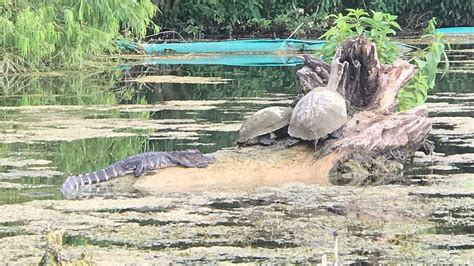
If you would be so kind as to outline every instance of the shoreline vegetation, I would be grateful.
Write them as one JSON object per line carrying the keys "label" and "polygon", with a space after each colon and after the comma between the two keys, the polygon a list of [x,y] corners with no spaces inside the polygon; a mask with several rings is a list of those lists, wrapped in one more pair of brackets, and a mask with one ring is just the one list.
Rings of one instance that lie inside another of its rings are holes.
{"label": "shoreline vegetation", "polygon": [[225,38],[246,35],[250,36],[287,38],[299,26],[297,37],[320,35],[326,31],[332,20],[326,19],[329,14],[337,14],[343,12],[347,9],[364,9],[393,14],[398,16],[398,22],[405,31],[419,31],[426,27],[431,17],[436,17],[440,27],[453,26],[473,26],[472,12],[473,6],[469,1],[443,0],[418,0],[410,1],[370,0],[366,1],[330,0],[255,0],[231,1],[197,0],[182,1],[178,0],[153,0],[160,10],[160,15],[154,18],[155,22],[165,30],[174,30],[186,37],[209,38],[209,36],[221,36]]}
{"label": "shoreline vegetation", "polygon": [[[117,41],[161,41],[168,36],[162,32],[177,32],[189,39],[201,39],[210,37],[228,39],[238,36],[276,38],[321,36],[335,20],[329,14],[346,13],[345,9],[352,7],[359,7],[357,3],[346,3],[339,0],[335,1],[324,0],[317,2],[305,0],[293,0],[289,1],[269,0],[229,2],[225,1],[194,1],[160,0],[126,1],[108,0],[99,2],[91,0],[69,1],[71,0],[35,1],[20,0],[15,2],[7,1],[0,1],[0,27],[2,31],[0,38],[0,75],[16,73],[62,70],[74,70],[101,69],[102,65],[115,60],[121,52],[117,46]],[[436,15],[440,26],[460,26],[473,24],[468,15],[473,11],[471,5],[457,1],[442,1],[441,8],[430,10],[440,0],[423,0],[400,2],[378,0],[366,2],[362,8],[369,10],[378,10],[397,15],[401,27],[419,32],[427,26],[430,18]],[[448,16],[446,12],[454,15]]]}
{"label": "shoreline vegetation", "polygon": [[[45,70],[50,72],[57,69],[93,69],[97,72],[106,71],[104,67],[120,61],[112,58],[96,61],[90,60],[96,57],[106,58],[100,53],[121,53],[116,47],[118,38],[122,36],[128,36],[126,40],[143,39],[147,33],[147,29],[157,9],[151,2],[134,5],[141,10],[132,12],[119,18],[109,9],[109,14],[98,13],[96,17],[89,14],[92,10],[85,13],[84,9],[95,7],[86,0],[82,0],[79,5],[74,5],[62,12],[65,20],[63,27],[58,26],[50,15],[58,11],[52,6],[42,7],[32,12],[29,7],[16,14],[17,22],[3,21],[3,27],[9,26],[2,38],[11,42],[10,50],[6,47],[0,62],[0,69],[5,73],[11,74],[26,73],[30,71]],[[320,37],[327,42],[315,54],[327,62],[331,61],[337,48],[348,39],[360,36],[364,36],[376,46],[382,64],[389,64],[399,57],[398,47],[389,37],[397,36],[396,30],[402,30],[396,16],[388,13],[372,11],[367,12],[362,9],[347,9],[345,13],[332,14],[326,17],[326,21],[331,21],[330,26],[324,34]],[[444,66],[444,74],[449,70],[449,63],[445,50],[449,45],[439,33],[435,33],[437,21],[433,18],[428,21],[422,38],[428,38],[432,41],[427,47],[411,54],[408,61],[416,66],[416,71],[413,79],[401,89],[398,95],[399,105],[399,111],[404,111],[417,107],[426,101],[429,90],[434,88],[438,66],[443,60]],[[27,25],[27,20],[33,20],[33,24],[39,27],[41,23],[46,23],[47,27],[39,31],[31,30]],[[107,18],[113,27],[109,28],[106,24],[97,22],[97,18],[102,19]],[[138,20],[134,21],[126,16],[136,15],[137,11],[142,14]],[[100,36],[107,33],[108,37],[103,42]],[[158,32],[159,28],[155,25],[154,31]],[[19,45],[19,50],[14,49],[15,45]],[[91,24],[84,24],[87,20]],[[90,30],[95,25],[96,29]],[[68,45],[63,45],[64,40]],[[121,6],[115,6],[120,10]]]}

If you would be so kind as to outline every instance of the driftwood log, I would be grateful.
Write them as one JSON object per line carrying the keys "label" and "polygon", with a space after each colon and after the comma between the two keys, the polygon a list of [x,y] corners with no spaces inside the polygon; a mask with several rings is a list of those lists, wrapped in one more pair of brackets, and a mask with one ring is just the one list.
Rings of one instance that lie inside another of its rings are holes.
{"label": "driftwood log", "polygon": [[181,182],[175,190],[182,190],[182,177],[186,178],[186,185],[191,189],[196,186],[201,186],[204,190],[207,183],[212,183],[212,187],[229,186],[241,187],[243,183],[262,184],[274,184],[294,180],[306,182],[341,184],[389,183],[394,180],[399,180],[403,173],[403,160],[412,157],[417,150],[422,149],[429,152],[425,140],[432,126],[425,106],[403,112],[396,112],[398,91],[411,79],[415,71],[414,66],[400,59],[391,64],[381,64],[378,59],[375,45],[363,37],[348,40],[337,53],[331,65],[310,56],[305,56],[305,65],[297,72],[301,87],[300,95],[314,89],[326,86],[329,80],[339,79],[337,90],[345,97],[349,115],[349,119],[340,130],[341,134],[337,139],[329,138],[317,144],[320,148],[316,154],[310,149],[260,148],[252,147],[216,152],[217,162],[206,169],[186,169],[168,168],[149,179],[139,181],[138,187],[148,190],[160,190],[160,187],[167,187],[168,191],[173,190],[174,182]]}

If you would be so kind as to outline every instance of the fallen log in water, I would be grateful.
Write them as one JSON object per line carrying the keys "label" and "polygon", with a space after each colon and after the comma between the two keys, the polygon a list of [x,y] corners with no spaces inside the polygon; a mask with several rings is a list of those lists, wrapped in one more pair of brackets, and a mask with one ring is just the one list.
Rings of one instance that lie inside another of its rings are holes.
{"label": "fallen log in water", "polygon": [[[381,64],[378,59],[375,45],[362,36],[348,41],[338,51],[331,66],[311,56],[305,56],[305,66],[297,72],[303,93],[325,86],[337,86],[337,90],[346,100],[349,117],[337,139],[326,139],[318,144],[320,150],[316,153],[308,149],[271,149],[258,147],[241,149],[240,151],[219,151],[216,164],[204,169],[167,169],[153,176],[146,177],[136,184],[141,188],[152,186],[157,188],[169,181],[182,183],[184,178],[189,186],[197,185],[217,187],[222,186],[249,187],[245,184],[258,184],[258,180],[264,180],[263,185],[280,183],[285,180],[315,182],[322,184],[337,184],[377,182],[386,182],[402,176],[403,160],[412,157],[416,151],[423,147],[427,135],[431,129],[431,122],[425,107],[403,112],[396,112],[398,91],[410,80],[415,71],[414,66],[400,59],[391,64]],[[339,81],[328,84],[329,79]]]}

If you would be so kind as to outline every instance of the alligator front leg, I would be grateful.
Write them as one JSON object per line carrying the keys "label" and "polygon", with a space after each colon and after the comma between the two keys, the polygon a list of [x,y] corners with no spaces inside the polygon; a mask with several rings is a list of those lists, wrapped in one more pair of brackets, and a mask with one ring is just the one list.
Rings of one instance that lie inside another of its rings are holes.
{"label": "alligator front leg", "polygon": [[143,164],[142,160],[133,160],[135,161],[130,161],[125,165],[124,166],[125,169],[129,171],[133,171],[135,177],[140,177],[143,173],[145,169],[144,162]]}
{"label": "alligator front leg", "polygon": [[144,168],[144,163],[140,160],[136,161],[136,163],[134,173],[135,177],[139,177],[143,174]]}

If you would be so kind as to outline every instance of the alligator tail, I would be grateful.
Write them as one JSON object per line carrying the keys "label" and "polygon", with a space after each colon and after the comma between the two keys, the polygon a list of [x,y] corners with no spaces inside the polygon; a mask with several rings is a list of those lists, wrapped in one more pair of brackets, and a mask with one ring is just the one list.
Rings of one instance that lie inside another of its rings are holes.
{"label": "alligator tail", "polygon": [[61,192],[66,193],[70,192],[83,186],[94,184],[107,181],[127,174],[127,172],[118,164],[114,164],[105,168],[92,173],[85,174],[81,174],[76,176],[69,176],[64,182],[61,187]]}

